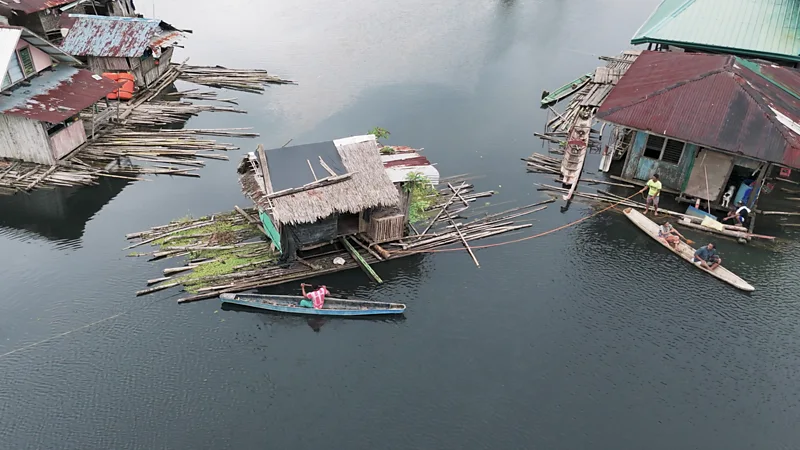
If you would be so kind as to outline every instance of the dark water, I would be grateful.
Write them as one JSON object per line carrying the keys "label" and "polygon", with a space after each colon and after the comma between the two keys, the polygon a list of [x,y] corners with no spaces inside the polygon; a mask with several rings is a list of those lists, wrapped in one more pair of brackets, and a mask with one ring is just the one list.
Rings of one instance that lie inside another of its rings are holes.
{"label": "dark water", "polygon": [[[479,251],[480,270],[462,252],[421,256],[377,266],[386,283],[376,287],[357,271],[320,279],[346,295],[408,303],[405,319],[311,322],[302,318],[221,309],[213,300],[178,307],[174,291],[136,299],[132,294],[174,261],[154,264],[126,257],[124,235],[188,214],[196,216],[247,204],[238,191],[233,162],[210,162],[200,180],[159,178],[151,182],[109,183],[90,191],[49,193],[0,202],[0,449],[500,448],[595,449],[797,449],[800,415],[800,300],[796,243],[777,252],[720,242],[727,265],[758,288],[748,296],[708,278],[675,259],[616,214],[602,215],[545,238]],[[525,174],[519,158],[541,147],[531,134],[542,128],[539,94],[597,66],[596,55],[617,53],[658,2],[654,0],[451,1],[259,2],[232,1],[226,4],[183,0],[155,4],[157,16],[195,32],[182,55],[194,63],[267,68],[301,83],[273,88],[264,96],[237,94],[250,115],[203,115],[190,127],[253,126],[262,138],[237,142],[245,149],[283,145],[290,137],[298,144],[362,133],[378,124],[393,133],[391,143],[423,147],[444,174],[481,173],[477,188],[501,191],[491,202],[531,203],[543,197],[531,185],[550,178]],[[562,215],[555,206],[533,217],[535,230],[543,231],[591,213],[590,207],[578,204]]]}

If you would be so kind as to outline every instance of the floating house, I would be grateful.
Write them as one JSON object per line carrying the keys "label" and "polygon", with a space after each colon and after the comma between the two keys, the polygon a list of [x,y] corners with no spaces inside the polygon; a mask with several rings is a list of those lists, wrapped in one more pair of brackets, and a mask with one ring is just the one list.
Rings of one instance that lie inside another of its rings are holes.
{"label": "floating house", "polygon": [[650,50],[662,50],[730,54],[747,58],[757,58],[797,67],[800,62],[800,6],[795,0],[663,0],[631,40],[631,44],[648,44]]}
{"label": "floating house", "polygon": [[44,37],[52,42],[57,43],[63,38],[62,27],[62,18],[70,13],[77,14],[90,14],[106,16],[122,16],[131,17],[136,15],[133,0],[10,0],[1,3],[5,6],[0,13],[7,18],[9,24],[24,27]]}
{"label": "floating house", "polygon": [[364,135],[318,143],[267,150],[260,149],[245,156],[238,169],[243,192],[258,206],[265,231],[286,259],[294,257],[298,252],[325,246],[341,237],[358,235],[372,245],[401,239],[405,234],[406,212],[402,209],[398,187],[392,182],[381,160],[380,147],[374,135]]}
{"label": "floating house", "polygon": [[184,38],[187,31],[178,29],[167,23],[156,19],[121,17],[112,17],[70,14],[69,17],[72,22],[61,46],[61,50],[84,61],[95,74],[128,72],[133,74],[137,88],[147,88],[155,84],[169,68],[175,44]]}
{"label": "floating house", "polygon": [[82,145],[87,139],[83,121],[77,116],[81,110],[90,106],[118,87],[116,83],[103,77],[73,66],[80,65],[80,61],[65,53],[39,36],[22,27],[0,26],[0,73],[4,74],[0,96],[0,157],[51,165]]}
{"label": "floating house", "polygon": [[772,64],[746,60],[732,55],[720,55],[645,51],[635,61],[600,107],[597,114],[598,119],[619,126],[630,138],[618,141],[615,152],[625,153],[622,178],[640,185],[657,172],[666,192],[678,192],[679,199],[690,202],[700,199],[714,207],[722,209],[721,200],[725,192],[731,191],[730,207],[741,199],[754,208],[758,195],[752,195],[775,166],[786,169],[800,168],[800,71]]}

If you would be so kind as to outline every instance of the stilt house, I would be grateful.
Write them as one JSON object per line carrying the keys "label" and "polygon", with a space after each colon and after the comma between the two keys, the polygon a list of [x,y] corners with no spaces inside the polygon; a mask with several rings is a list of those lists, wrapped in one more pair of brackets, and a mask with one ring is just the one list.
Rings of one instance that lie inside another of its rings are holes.
{"label": "stilt house", "polygon": [[63,37],[62,28],[62,19],[68,14],[90,14],[106,16],[118,16],[131,17],[136,15],[133,0],[10,0],[3,2],[2,14],[8,18],[8,24],[24,27],[54,43],[60,42]]}
{"label": "stilt house", "polygon": [[80,62],[51,44],[41,37],[21,27],[0,26],[0,73],[4,74],[0,94],[0,157],[18,159],[24,161],[51,165],[83,144],[87,139],[83,122],[78,115],[81,110],[90,106],[118,87],[115,82],[76,67]]}
{"label": "stilt house", "polygon": [[665,191],[679,193],[679,200],[690,202],[700,199],[714,208],[724,209],[720,203],[725,192],[732,192],[728,207],[742,200],[754,209],[760,188],[772,167],[800,169],[800,72],[790,68],[767,63],[745,60],[737,56],[644,51],[631,66],[598,110],[597,119],[620,126],[629,138],[619,142],[624,148],[614,150],[625,152],[622,178],[642,185],[653,173],[658,173]]}
{"label": "stilt house", "polygon": [[90,69],[97,74],[112,72],[129,72],[134,75],[136,86],[140,88],[151,87],[169,68],[175,44],[185,37],[184,33],[189,31],[179,30],[165,22],[155,19],[120,17],[111,17],[71,14],[69,19],[74,19],[61,46],[62,50],[84,61]]}
{"label": "stilt house", "polygon": [[400,201],[398,190],[384,170],[375,136],[365,135],[318,143],[281,148],[265,151],[261,149],[245,156],[238,170],[243,191],[258,206],[263,225],[275,245],[288,258],[300,251],[308,250],[326,245],[343,236],[358,235],[370,243],[381,243],[396,240],[404,236],[406,215],[399,207]]}

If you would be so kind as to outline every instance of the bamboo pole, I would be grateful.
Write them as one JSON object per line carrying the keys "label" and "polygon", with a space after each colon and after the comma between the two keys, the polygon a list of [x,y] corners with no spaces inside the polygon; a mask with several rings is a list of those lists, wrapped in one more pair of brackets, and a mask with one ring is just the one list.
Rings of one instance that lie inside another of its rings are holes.
{"label": "bamboo pole", "polygon": [[340,240],[347,250],[370,278],[371,278],[379,284],[383,283],[382,279],[378,276],[367,262],[352,246],[347,240],[346,238],[340,238]]}
{"label": "bamboo pole", "polygon": [[447,217],[455,229],[464,246],[469,253],[475,264],[479,269],[480,265],[477,259],[467,241],[464,237],[459,227],[452,218],[446,210],[444,212]]}

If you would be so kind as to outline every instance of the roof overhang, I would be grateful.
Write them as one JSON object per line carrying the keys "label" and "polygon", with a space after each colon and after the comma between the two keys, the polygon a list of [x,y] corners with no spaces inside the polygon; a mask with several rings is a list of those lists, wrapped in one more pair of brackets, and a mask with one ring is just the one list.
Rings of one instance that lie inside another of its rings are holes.
{"label": "roof overhang", "polygon": [[682,48],[699,50],[710,53],[729,54],[733,54],[762,59],[783,61],[790,62],[800,62],[800,55],[795,56],[791,55],[765,52],[740,48],[737,48],[690,42],[684,42],[644,37],[630,40],[632,45],[651,44],[649,43],[673,46]]}

